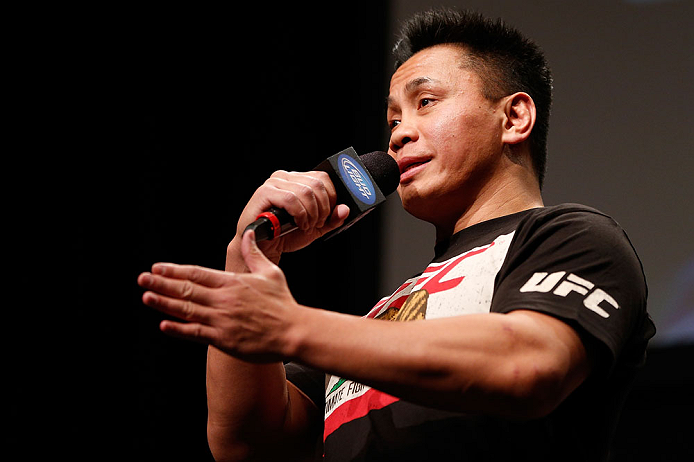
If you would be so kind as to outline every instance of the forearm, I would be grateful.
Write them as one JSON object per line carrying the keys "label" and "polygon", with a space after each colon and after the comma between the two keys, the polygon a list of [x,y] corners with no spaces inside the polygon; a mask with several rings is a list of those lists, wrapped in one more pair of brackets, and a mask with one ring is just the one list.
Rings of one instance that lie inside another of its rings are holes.
{"label": "forearm", "polygon": [[268,440],[275,442],[288,435],[315,433],[316,407],[285,381],[281,360],[293,359],[323,371],[356,381],[413,402],[455,410],[524,417],[536,416],[550,410],[579,385],[589,372],[586,352],[576,332],[566,323],[538,312],[518,311],[505,315],[490,313],[420,321],[398,322],[361,318],[299,306],[289,291],[284,275],[255,244],[252,233],[246,233],[241,244],[242,265],[236,257],[235,242],[231,243],[226,272],[171,264],[155,264],[151,273],[142,273],[138,283],[149,290],[143,294],[143,303],[186,322],[163,321],[160,328],[171,335],[206,342],[220,350],[210,349],[208,377],[211,427],[221,431],[223,439],[240,440],[251,431],[262,429],[271,437],[279,431],[279,438]]}
{"label": "forearm", "polygon": [[[211,450],[218,460],[222,460],[231,454],[233,459],[242,459],[252,451],[256,439],[260,434],[269,439],[273,433],[281,432],[287,417],[289,397],[283,364],[279,362],[264,364],[257,364],[235,358],[210,345],[208,349],[207,364],[208,438]],[[240,252],[240,245],[236,239],[228,245],[225,270],[230,272],[245,273],[249,271]]]}
{"label": "forearm", "polygon": [[227,447],[231,443],[238,446],[244,443],[251,443],[252,438],[259,432],[267,435],[279,430],[283,426],[287,405],[287,387],[282,363],[262,364],[254,364],[236,359],[210,346],[208,350],[207,375],[208,424],[210,445],[214,453],[215,447]]}
{"label": "forearm", "polygon": [[217,461],[311,460],[317,444],[321,441],[322,415],[312,402],[285,379],[283,364],[256,365],[235,359],[211,347],[208,353],[208,440],[211,451]]}
{"label": "forearm", "polygon": [[552,333],[541,332],[544,327],[522,316],[495,314],[472,315],[443,319],[399,323],[353,317],[320,310],[302,310],[296,333],[296,359],[318,369],[368,385],[390,394],[419,404],[453,410],[522,417],[548,411],[546,407],[563,399],[583,378],[570,365],[579,360],[580,352],[564,351]]}

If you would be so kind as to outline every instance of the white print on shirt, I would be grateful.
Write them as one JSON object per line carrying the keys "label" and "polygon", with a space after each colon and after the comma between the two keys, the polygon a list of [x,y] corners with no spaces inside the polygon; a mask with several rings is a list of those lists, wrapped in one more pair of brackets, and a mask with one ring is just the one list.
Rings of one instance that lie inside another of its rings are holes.
{"label": "white print on shirt", "polygon": [[565,271],[560,271],[549,274],[546,272],[535,272],[526,283],[520,288],[520,292],[537,292],[546,293],[556,287],[552,294],[565,297],[572,292],[576,292],[582,295],[586,296],[583,301],[584,306],[604,318],[609,318],[610,314],[598,305],[604,301],[610,305],[615,309],[619,309],[619,305],[614,298],[601,289],[597,288],[587,295],[595,286],[593,283],[577,276],[574,274],[570,274],[559,284],[566,273]]}
{"label": "white print on shirt", "polygon": [[326,390],[325,419],[336,409],[345,402],[355,398],[361,396],[368,391],[370,387],[348,380],[342,379],[336,376],[330,376]]}
{"label": "white print on shirt", "polygon": [[[489,312],[491,307],[495,278],[504,261],[515,232],[499,236],[489,244],[475,248],[439,263],[431,263],[420,276],[408,280],[389,297],[380,300],[366,317],[382,317],[389,310],[399,310],[405,303],[409,296],[426,292],[425,305],[421,312],[423,319],[433,319],[468,314]],[[327,382],[325,415],[326,419],[338,408],[353,399],[361,396],[368,391],[370,387],[334,376],[329,376]]]}
{"label": "white print on shirt", "polygon": [[381,300],[367,316],[378,317],[382,315],[390,308],[399,309],[405,302],[409,295],[424,289],[428,294],[425,319],[433,319],[468,314],[490,312],[495,277],[502,265],[515,232],[507,234],[499,236],[489,244],[475,248],[444,261],[430,264],[420,276],[408,280],[389,297]]}

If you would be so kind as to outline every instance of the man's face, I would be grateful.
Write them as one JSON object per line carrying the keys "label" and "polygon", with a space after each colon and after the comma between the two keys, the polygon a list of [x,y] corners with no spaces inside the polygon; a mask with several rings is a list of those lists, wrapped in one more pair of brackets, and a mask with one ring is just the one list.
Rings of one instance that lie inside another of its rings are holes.
{"label": "man's face", "polygon": [[461,67],[461,49],[451,45],[441,45],[420,51],[403,64],[394,74],[391,80],[387,116],[391,132],[389,153],[399,164],[401,175],[398,190],[405,209],[415,216],[438,225],[444,224],[461,216],[493,176],[503,151],[501,136],[503,124],[503,108],[501,103],[487,100],[481,94],[481,79],[473,72]]}

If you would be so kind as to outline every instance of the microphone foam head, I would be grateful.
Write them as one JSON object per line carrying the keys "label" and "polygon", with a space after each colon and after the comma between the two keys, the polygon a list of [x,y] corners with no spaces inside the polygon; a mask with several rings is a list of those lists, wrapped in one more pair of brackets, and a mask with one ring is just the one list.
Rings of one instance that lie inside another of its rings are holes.
{"label": "microphone foam head", "polygon": [[391,156],[384,152],[380,151],[374,151],[360,156],[361,160],[385,197],[395,191],[400,181],[400,172],[396,161]]}

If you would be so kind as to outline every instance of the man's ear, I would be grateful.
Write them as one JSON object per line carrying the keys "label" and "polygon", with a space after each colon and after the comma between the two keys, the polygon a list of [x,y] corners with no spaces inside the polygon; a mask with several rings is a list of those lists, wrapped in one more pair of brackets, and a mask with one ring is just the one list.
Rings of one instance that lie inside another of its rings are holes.
{"label": "man's ear", "polygon": [[536,121],[536,108],[533,99],[526,92],[519,92],[506,97],[503,107],[505,117],[504,122],[504,129],[502,137],[502,141],[507,144],[512,145],[518,144],[528,139]]}

